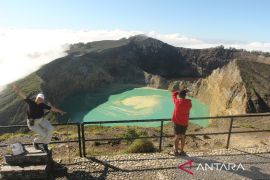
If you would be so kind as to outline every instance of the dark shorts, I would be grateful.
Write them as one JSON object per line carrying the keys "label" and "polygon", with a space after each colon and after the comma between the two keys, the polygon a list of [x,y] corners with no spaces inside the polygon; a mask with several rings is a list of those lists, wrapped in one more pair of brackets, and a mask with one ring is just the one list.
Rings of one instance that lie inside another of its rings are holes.
{"label": "dark shorts", "polygon": [[184,126],[178,125],[174,123],[173,127],[174,125],[174,134],[178,134],[176,135],[180,134],[185,135],[186,134],[187,126]]}

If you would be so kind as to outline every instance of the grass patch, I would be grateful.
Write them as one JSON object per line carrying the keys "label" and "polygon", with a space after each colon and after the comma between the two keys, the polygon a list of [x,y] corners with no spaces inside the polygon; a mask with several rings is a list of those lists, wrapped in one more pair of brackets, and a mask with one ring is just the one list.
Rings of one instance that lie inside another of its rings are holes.
{"label": "grass patch", "polygon": [[155,149],[153,142],[147,139],[137,139],[131,144],[132,145],[128,147],[127,152],[128,153],[149,153],[154,152],[156,151],[156,147]]}
{"label": "grass patch", "polygon": [[246,128],[250,128],[254,129],[255,127],[253,125],[249,124],[242,124],[239,126]]}
{"label": "grass patch", "polygon": [[[116,135],[116,138],[133,138],[144,137],[148,136],[148,134],[146,130],[145,129],[141,129],[128,127],[129,128],[126,128],[124,133]],[[127,144],[131,144],[134,140],[135,139],[128,139],[126,140]]]}
{"label": "grass patch", "polygon": [[53,133],[53,136],[55,136],[61,139],[62,140],[75,140],[79,137],[78,136],[77,128],[65,126],[60,128],[58,127],[56,128]]}
{"label": "grass patch", "polygon": [[8,133],[1,135],[0,136],[0,141],[3,141],[14,138],[27,136],[32,135],[33,135],[33,133],[29,134],[31,133],[26,134],[24,133],[16,132],[14,133]]}
{"label": "grass patch", "polygon": [[107,132],[109,128],[109,127],[104,126],[92,125],[88,125],[90,126],[85,126],[85,134],[90,135],[99,135]]}

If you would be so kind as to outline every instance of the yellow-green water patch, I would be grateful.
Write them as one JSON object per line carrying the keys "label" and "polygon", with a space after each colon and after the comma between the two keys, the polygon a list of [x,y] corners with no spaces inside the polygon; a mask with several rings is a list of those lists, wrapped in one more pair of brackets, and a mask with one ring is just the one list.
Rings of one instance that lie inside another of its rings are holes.
{"label": "yellow-green water patch", "polygon": [[[169,119],[171,118],[174,106],[172,102],[171,96],[171,92],[164,90],[148,88],[135,88],[130,90],[117,94],[109,96],[107,101],[92,109],[83,117],[83,122],[100,121],[125,120],[131,120],[154,119]],[[192,117],[197,117],[208,116],[208,110],[207,106],[201,103],[197,99],[190,98],[192,101],[192,107],[190,115]],[[152,122],[148,123],[142,122],[136,122],[138,123],[105,124],[108,125],[129,125],[146,126],[150,126],[155,127],[160,125],[160,122]],[[190,122],[203,126],[207,126],[207,120],[198,120]]]}

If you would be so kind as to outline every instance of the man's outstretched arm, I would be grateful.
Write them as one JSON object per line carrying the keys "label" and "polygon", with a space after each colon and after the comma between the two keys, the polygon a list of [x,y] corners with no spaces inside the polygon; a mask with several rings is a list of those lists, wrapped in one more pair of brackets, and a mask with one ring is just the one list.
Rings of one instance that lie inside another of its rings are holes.
{"label": "man's outstretched arm", "polygon": [[178,91],[173,91],[172,94],[172,100],[174,103],[175,104],[177,100]]}
{"label": "man's outstretched arm", "polygon": [[57,108],[53,107],[52,106],[51,111],[61,113],[59,114],[63,115],[67,113]]}
{"label": "man's outstretched arm", "polygon": [[12,87],[13,87],[13,91],[23,99],[26,99],[27,98],[25,94],[15,85],[17,84],[13,84]]}

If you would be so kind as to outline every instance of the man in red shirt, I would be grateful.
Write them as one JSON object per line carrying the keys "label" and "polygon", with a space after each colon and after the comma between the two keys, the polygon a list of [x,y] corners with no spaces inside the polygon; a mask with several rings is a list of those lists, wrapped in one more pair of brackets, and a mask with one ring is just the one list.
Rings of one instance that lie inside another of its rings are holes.
{"label": "man in red shirt", "polygon": [[[179,92],[177,91],[172,92],[172,99],[175,106],[174,105],[174,110],[172,118],[172,122],[174,123],[174,132],[175,136],[174,141],[174,155],[186,155],[183,149],[184,149],[185,143],[185,134],[187,129],[189,117],[189,113],[192,106],[191,100],[185,98],[188,91],[187,90],[183,90]],[[180,154],[178,151],[179,148],[178,147],[180,139],[181,139],[181,141]],[[177,98],[177,95],[179,95],[179,98]]]}

